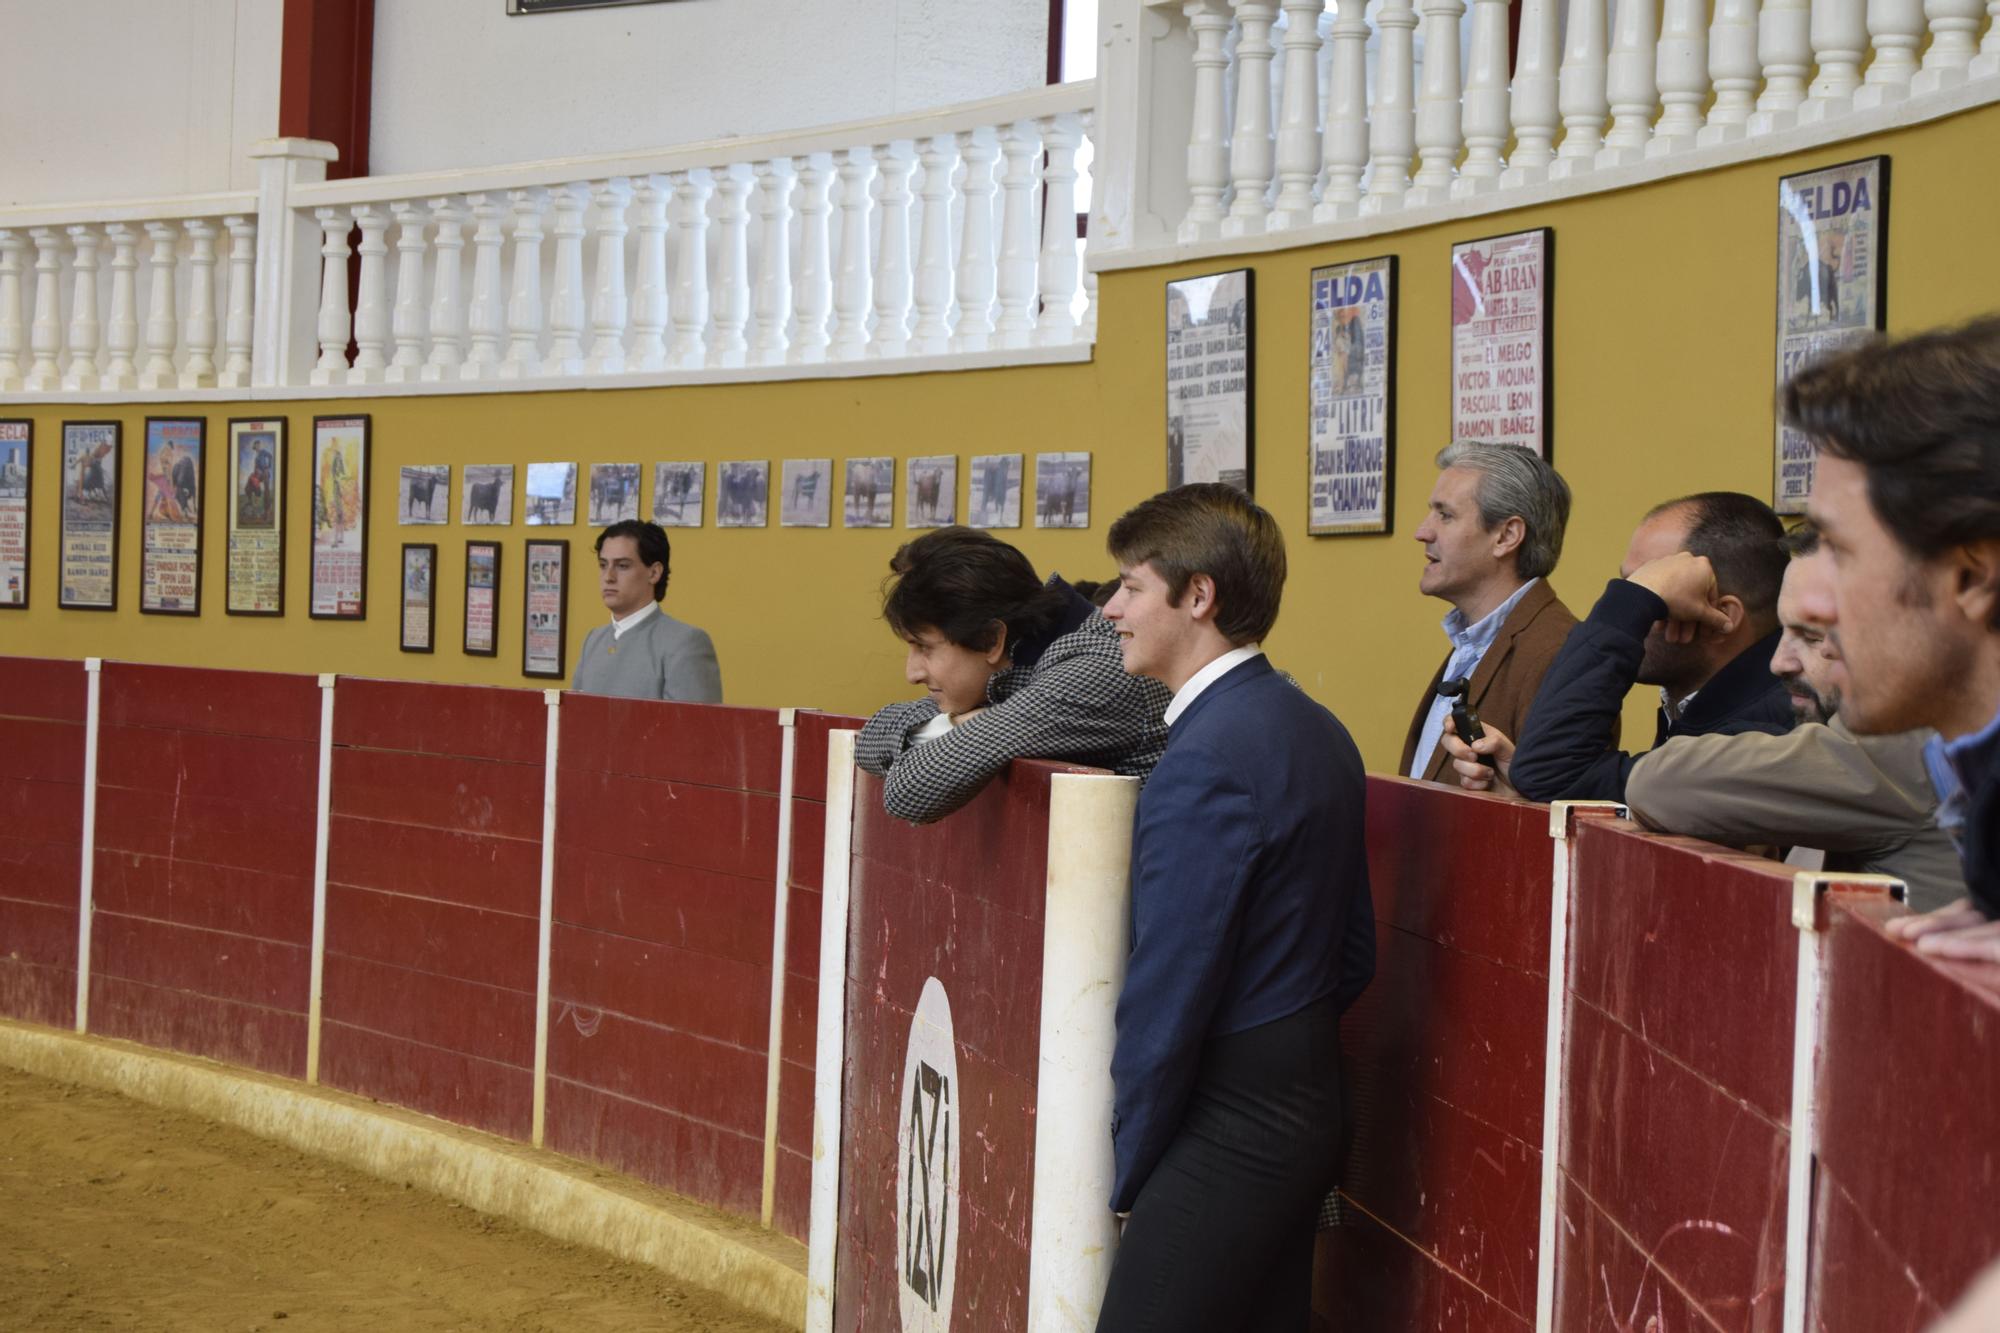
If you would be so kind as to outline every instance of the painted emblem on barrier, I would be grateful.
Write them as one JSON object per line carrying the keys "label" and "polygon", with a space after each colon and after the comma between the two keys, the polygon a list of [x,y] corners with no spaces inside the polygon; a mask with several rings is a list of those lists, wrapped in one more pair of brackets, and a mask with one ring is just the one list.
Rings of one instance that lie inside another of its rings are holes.
{"label": "painted emblem on barrier", "polygon": [[960,1101],[950,1009],[943,984],[935,977],[927,979],[911,1024],[901,1085],[896,1213],[901,1325],[904,1330],[942,1333],[950,1327],[958,1242]]}

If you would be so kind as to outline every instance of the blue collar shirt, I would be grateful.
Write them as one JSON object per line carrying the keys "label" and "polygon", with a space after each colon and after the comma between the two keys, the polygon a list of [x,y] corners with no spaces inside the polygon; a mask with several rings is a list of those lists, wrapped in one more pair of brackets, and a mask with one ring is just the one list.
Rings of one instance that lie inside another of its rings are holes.
{"label": "blue collar shirt", "polygon": [[1950,741],[1934,735],[1925,745],[1924,758],[1938,801],[1935,821],[1961,849],[1973,790],[1983,775],[2000,757],[2000,712],[1979,731]]}
{"label": "blue collar shirt", "polygon": [[[1456,606],[1443,617],[1442,627],[1453,647],[1441,680],[1470,679],[1495,641],[1504,622],[1538,579],[1531,579],[1501,604],[1478,622],[1468,625],[1462,612]],[[1453,701],[1440,694],[1434,697],[1412,758],[1409,777],[1421,779],[1429,769]]]}

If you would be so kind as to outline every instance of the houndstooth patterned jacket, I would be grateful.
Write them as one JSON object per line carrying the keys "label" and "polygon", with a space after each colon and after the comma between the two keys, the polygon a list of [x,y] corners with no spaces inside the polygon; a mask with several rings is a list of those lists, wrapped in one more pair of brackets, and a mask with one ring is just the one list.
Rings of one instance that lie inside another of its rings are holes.
{"label": "houndstooth patterned jacket", "polygon": [[1072,609],[1046,646],[1024,643],[1013,665],[989,679],[987,708],[939,737],[913,745],[909,737],[938,714],[930,698],[892,704],[873,715],[857,737],[856,758],[862,768],[884,778],[884,809],[911,823],[932,823],[964,805],[1017,757],[1066,760],[1144,779],[1162,754],[1168,734],[1162,715],[1172,695],[1161,682],[1125,673],[1115,627],[1074,592]]}

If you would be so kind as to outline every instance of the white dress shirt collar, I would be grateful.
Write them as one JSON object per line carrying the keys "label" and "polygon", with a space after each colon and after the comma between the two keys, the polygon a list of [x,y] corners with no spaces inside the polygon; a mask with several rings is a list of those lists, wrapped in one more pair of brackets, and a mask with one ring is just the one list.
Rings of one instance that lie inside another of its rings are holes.
{"label": "white dress shirt collar", "polygon": [[658,603],[649,601],[640,609],[623,618],[613,617],[612,623],[614,641],[622,637],[625,633],[643,623],[645,619],[659,611]]}
{"label": "white dress shirt collar", "polygon": [[1213,660],[1190,677],[1174,695],[1164,714],[1164,721],[1169,727],[1212,684],[1237,666],[1263,655],[1260,643],[1236,648]]}

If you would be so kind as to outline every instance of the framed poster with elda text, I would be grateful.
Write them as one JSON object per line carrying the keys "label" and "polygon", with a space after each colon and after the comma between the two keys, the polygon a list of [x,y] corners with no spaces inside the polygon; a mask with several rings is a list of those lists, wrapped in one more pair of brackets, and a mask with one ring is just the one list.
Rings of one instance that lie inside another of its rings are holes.
{"label": "framed poster with elda text", "polygon": [[1308,406],[1310,482],[1308,532],[1313,535],[1388,533],[1392,528],[1393,490],[1397,258],[1391,256],[1314,269],[1310,279]]}
{"label": "framed poster with elda text", "polygon": [[0,609],[26,609],[29,598],[29,566],[31,546],[32,421],[24,420],[0,420]]}
{"label": "framed poster with elda text", "polygon": [[363,620],[365,613],[370,435],[370,417],[315,417],[312,458],[313,503],[310,618]]}
{"label": "framed poster with elda text", "polygon": [[285,418],[265,419],[229,419],[228,424],[228,482],[229,487],[225,612],[232,615],[277,616],[284,614],[285,497],[288,474],[287,436],[288,424]]}
{"label": "framed poster with elda text", "polygon": [[[1782,178],[1779,183],[1777,289],[1777,381],[1780,387],[1808,363],[1866,340],[1884,328],[1889,158],[1879,156]],[[1809,438],[1779,422],[1776,427],[1773,506],[1780,514],[1803,514],[1816,474],[1817,448]]]}
{"label": "framed poster with elda text", "polygon": [[140,611],[147,614],[199,615],[202,542],[202,512],[205,506],[206,422],[202,419],[147,418],[145,424],[143,475]]}
{"label": "framed poster with elda text", "polygon": [[1453,244],[1451,262],[1451,357],[1452,439],[1523,446],[1549,459],[1552,446],[1552,400],[1553,232],[1541,229]]}
{"label": "framed poster with elda text", "polygon": [[1253,486],[1253,343],[1252,270],[1241,269],[1166,283],[1167,486],[1220,481],[1250,493]]}
{"label": "framed poster with elda text", "polygon": [[118,526],[122,423],[112,422],[64,422],[62,429],[59,606],[65,609],[115,610],[119,539]]}
{"label": "framed poster with elda text", "polygon": [[531,540],[526,543],[526,569],[524,591],[523,675],[559,679],[565,676],[567,584],[569,544],[566,540]]}

